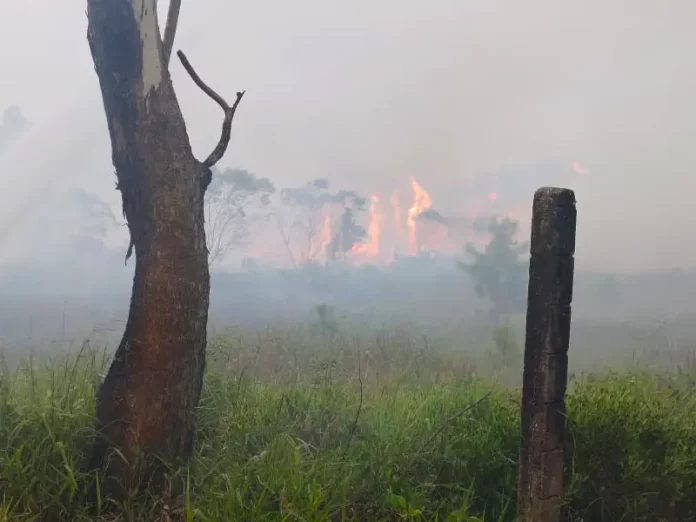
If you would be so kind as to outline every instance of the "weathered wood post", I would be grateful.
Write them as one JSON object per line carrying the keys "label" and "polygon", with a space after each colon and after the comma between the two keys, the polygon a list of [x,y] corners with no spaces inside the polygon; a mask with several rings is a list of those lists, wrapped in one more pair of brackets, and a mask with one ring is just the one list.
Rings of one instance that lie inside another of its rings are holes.
{"label": "weathered wood post", "polygon": [[565,394],[567,382],[567,355],[570,331],[576,225],[576,202],[573,190],[551,187],[543,187],[536,191],[534,197],[531,236],[529,277],[521,418],[521,442],[518,483],[518,522],[560,522],[562,509],[565,421]]}

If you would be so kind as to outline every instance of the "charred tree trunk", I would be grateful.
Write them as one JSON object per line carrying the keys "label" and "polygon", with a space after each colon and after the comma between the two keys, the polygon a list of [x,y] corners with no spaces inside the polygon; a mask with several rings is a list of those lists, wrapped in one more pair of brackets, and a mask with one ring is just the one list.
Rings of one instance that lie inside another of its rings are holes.
{"label": "charred tree trunk", "polygon": [[210,283],[204,225],[204,195],[211,176],[210,168],[222,155],[229,139],[229,129],[234,111],[208,89],[207,93],[225,108],[224,136],[213,155],[202,163],[194,158],[183,118],[167,68],[176,22],[167,31],[163,47],[157,20],[156,0],[88,0],[88,39],[99,81],[112,145],[112,157],[131,238],[128,256],[135,249],[135,271],[127,325],[111,366],[97,396],[96,420],[98,435],[92,452],[91,467],[101,468],[108,478],[107,490],[115,496],[153,479],[162,486],[162,461],[176,465],[187,460],[192,450],[196,409],[200,396],[204,370]]}

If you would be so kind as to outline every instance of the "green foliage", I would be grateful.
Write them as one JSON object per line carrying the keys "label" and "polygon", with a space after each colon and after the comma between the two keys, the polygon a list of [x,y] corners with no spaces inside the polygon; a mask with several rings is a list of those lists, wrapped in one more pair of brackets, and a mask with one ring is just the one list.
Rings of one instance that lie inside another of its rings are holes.
{"label": "green foliage", "polygon": [[567,497],[572,507],[592,505],[593,520],[616,520],[616,513],[634,513],[635,520],[694,520],[696,516],[696,417],[693,382],[684,383],[675,378],[636,374],[632,375],[611,375],[602,379],[590,378],[580,382],[568,399],[568,424],[570,436],[567,441],[568,467],[566,471]]}
{"label": "green foliage", "polygon": [[492,305],[492,313],[496,321],[504,314],[516,313],[524,310],[525,294],[525,286],[527,275],[527,262],[519,257],[527,250],[527,243],[518,244],[515,238],[519,227],[519,223],[508,218],[500,219],[493,217],[489,223],[488,230],[491,235],[491,240],[482,252],[469,242],[464,249],[474,259],[470,264],[458,262],[459,266],[472,277],[475,283],[475,290],[479,296],[489,299]]}
{"label": "green foliage", "polygon": [[[179,519],[206,521],[231,520],[392,520],[481,522],[514,520],[519,427],[519,394],[474,377],[466,364],[454,373],[455,361],[442,352],[424,350],[419,340],[385,330],[373,339],[352,340],[339,331],[333,339],[300,342],[291,331],[232,333],[211,343],[193,462],[189,469],[172,471],[170,481],[183,483],[186,493],[181,505],[165,506],[156,498],[132,498],[116,507],[97,493],[96,503],[87,503],[86,494],[101,478],[79,472],[93,435],[94,385],[107,362],[98,353],[88,352],[42,366],[30,361],[0,374],[0,521],[49,520],[88,521]],[[695,520],[696,509],[696,402],[693,375],[632,373],[581,377],[569,392],[566,461],[566,498],[574,520],[620,521]],[[278,363],[274,374],[267,370]]]}

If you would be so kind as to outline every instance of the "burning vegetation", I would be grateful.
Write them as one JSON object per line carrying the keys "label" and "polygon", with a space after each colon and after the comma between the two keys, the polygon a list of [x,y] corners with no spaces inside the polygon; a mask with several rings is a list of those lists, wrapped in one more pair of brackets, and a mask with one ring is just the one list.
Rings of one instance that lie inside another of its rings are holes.
{"label": "burning vegetation", "polygon": [[[530,212],[527,195],[533,184],[546,184],[564,170],[557,167],[546,169],[542,166],[531,170],[511,170],[473,180],[462,196],[461,210],[450,212],[438,207],[435,197],[429,192],[426,184],[413,177],[401,186],[385,193],[375,192],[366,197],[352,190],[331,188],[328,178],[318,178],[298,187],[279,190],[280,201],[270,205],[268,199],[274,190],[266,178],[252,178],[248,184],[264,186],[264,205],[256,205],[268,219],[260,219],[256,212],[254,223],[243,217],[253,210],[248,202],[253,201],[249,194],[245,195],[244,208],[233,215],[241,221],[230,224],[230,231],[242,237],[245,226],[262,226],[253,235],[259,244],[236,245],[230,249],[241,253],[255,265],[278,268],[297,267],[310,263],[324,265],[338,263],[350,266],[373,265],[389,265],[399,258],[422,256],[458,256],[466,243],[484,247],[492,238],[488,225],[491,218],[508,218],[519,223],[521,236],[527,235]],[[588,169],[576,161],[567,165],[567,174],[581,180],[589,173]],[[218,227],[208,232],[211,237],[219,236],[222,230]]]}
{"label": "burning vegetation", "polygon": [[[461,238],[452,237],[451,230],[452,224],[441,214],[432,208],[433,199],[415,178],[411,178],[411,204],[406,210],[401,206],[399,194],[395,189],[388,198],[375,193],[368,198],[363,198],[350,191],[328,192],[328,182],[317,183],[316,180],[299,189],[290,189],[282,192],[283,200],[299,208],[299,214],[283,234],[284,240],[293,260],[299,260],[300,264],[308,262],[332,263],[339,262],[356,265],[365,264],[387,264],[401,256],[415,256],[426,251],[453,253],[461,248]],[[303,230],[304,234],[290,234],[290,230]],[[366,226],[359,225],[362,216],[366,216]]]}

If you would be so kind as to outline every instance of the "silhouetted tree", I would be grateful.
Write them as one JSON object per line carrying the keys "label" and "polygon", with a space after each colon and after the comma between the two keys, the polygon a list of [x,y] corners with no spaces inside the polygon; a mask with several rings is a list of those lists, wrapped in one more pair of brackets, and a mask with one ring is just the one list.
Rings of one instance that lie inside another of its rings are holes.
{"label": "silhouetted tree", "polygon": [[477,295],[489,299],[492,305],[491,317],[497,328],[502,315],[520,312],[525,308],[525,285],[527,278],[527,262],[519,258],[527,249],[527,243],[519,244],[515,239],[519,226],[518,222],[505,218],[501,220],[497,218],[492,218],[489,223],[488,230],[491,235],[490,241],[482,253],[471,243],[466,245],[465,250],[474,260],[469,264],[458,261],[459,266],[473,278]]}
{"label": "silhouetted tree", "polygon": [[[296,209],[295,216],[286,230],[280,227],[286,245],[290,251],[292,231],[298,230],[304,235],[305,251],[303,255],[303,263],[312,260],[319,252],[312,249],[323,226],[325,217],[324,210],[331,205],[342,206],[344,210],[339,225],[339,231],[331,239],[332,244],[337,236],[343,238],[336,252],[347,252],[339,249],[353,241],[354,234],[359,233],[354,217],[354,211],[365,211],[367,204],[367,199],[354,191],[341,189],[332,193],[328,179],[322,178],[317,178],[298,188],[286,188],[281,191],[281,199],[284,204]],[[363,231],[359,239],[365,236],[364,228],[360,227]]]}
{"label": "silhouetted tree", "polygon": [[245,170],[237,169],[226,169],[222,172],[214,171],[212,181],[207,191],[205,200],[206,214],[206,235],[209,254],[209,261],[211,265],[217,260],[221,260],[231,247],[244,241],[248,235],[248,224],[250,220],[263,218],[262,209],[267,209],[270,204],[270,197],[275,191],[275,187],[268,178],[259,177]]}
{"label": "silhouetted tree", "polygon": [[356,223],[354,214],[352,208],[346,207],[341,215],[339,229],[332,239],[328,246],[328,257],[331,259],[339,258],[344,261],[345,256],[354,246],[362,241],[366,236],[366,229]]}

